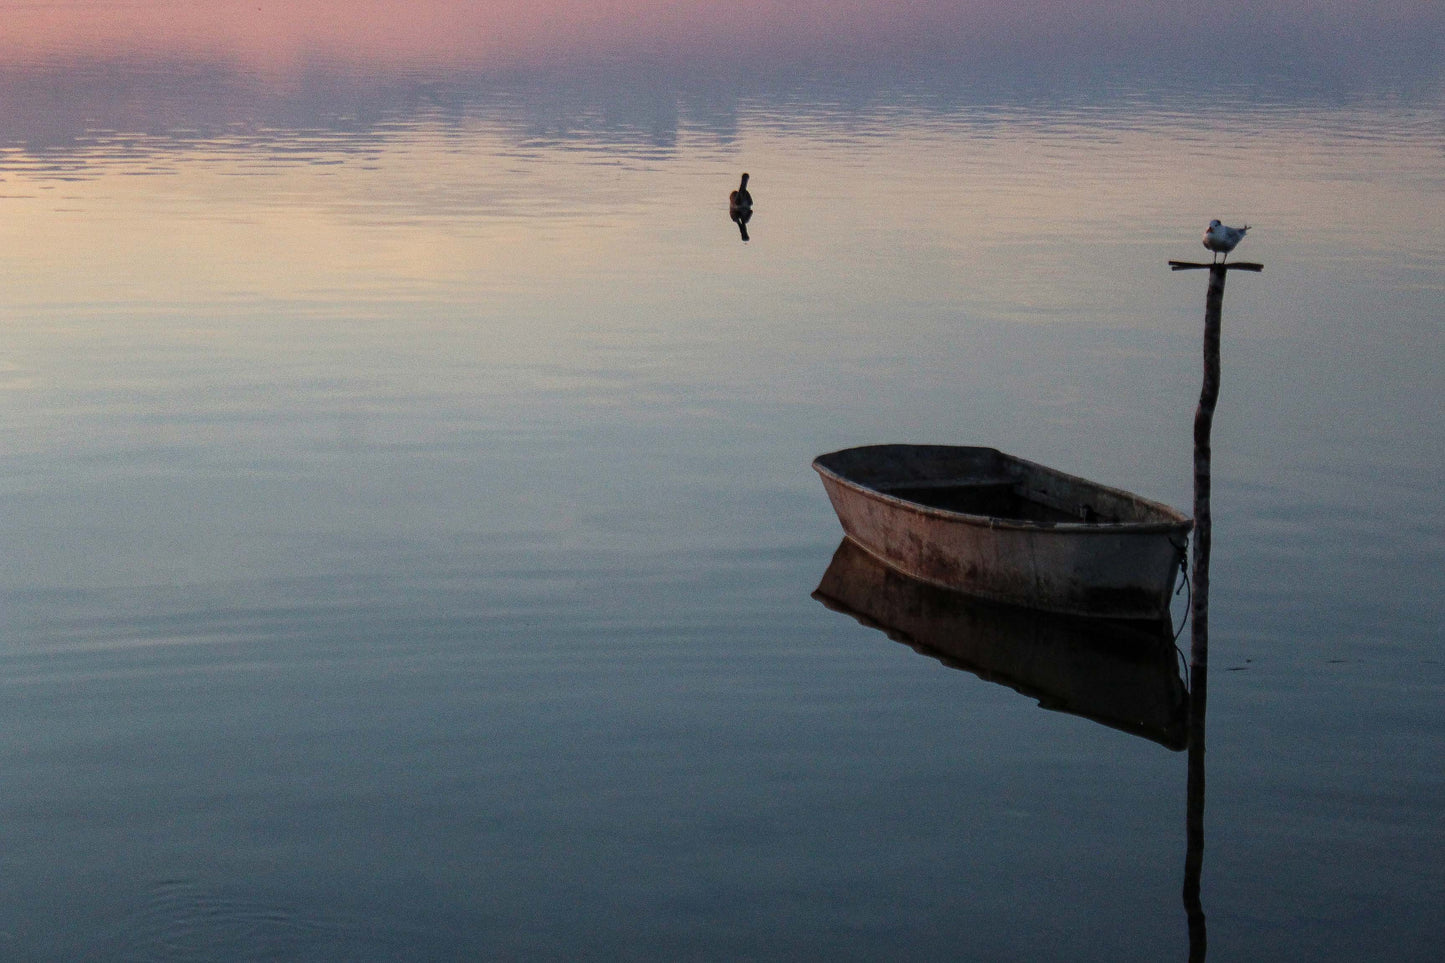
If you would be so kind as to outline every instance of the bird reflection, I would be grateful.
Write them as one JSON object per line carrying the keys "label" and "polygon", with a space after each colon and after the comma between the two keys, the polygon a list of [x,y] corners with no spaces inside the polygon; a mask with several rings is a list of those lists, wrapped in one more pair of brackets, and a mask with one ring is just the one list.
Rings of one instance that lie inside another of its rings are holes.
{"label": "bird reflection", "polygon": [[749,174],[745,172],[741,176],[739,187],[729,195],[729,216],[738,226],[742,241],[747,242],[749,238],[747,224],[751,220],[753,203],[751,195],[747,188]]}
{"label": "bird reflection", "polygon": [[750,239],[747,226],[752,216],[752,210],[745,211],[730,211],[730,216],[733,221],[739,228],[741,240],[747,243]]}

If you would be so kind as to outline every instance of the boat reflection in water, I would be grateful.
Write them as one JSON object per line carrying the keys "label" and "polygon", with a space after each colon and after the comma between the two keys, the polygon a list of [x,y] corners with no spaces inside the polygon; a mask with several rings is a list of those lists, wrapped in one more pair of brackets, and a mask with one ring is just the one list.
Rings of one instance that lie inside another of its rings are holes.
{"label": "boat reflection in water", "polygon": [[845,613],[930,657],[1037,699],[1043,708],[1071,713],[1153,741],[1176,751],[1188,749],[1186,848],[1183,900],[1187,919],[1190,963],[1204,963],[1207,949],[1206,922],[1200,894],[1204,847],[1204,696],[1208,665],[1196,659],[1192,671],[1195,700],[1181,675],[1179,658],[1168,623],[1105,620],[1057,615],[978,600],[910,578],[874,558],[850,539],[843,539],[813,596],[829,608]]}
{"label": "boat reflection in water", "polygon": [[1188,694],[1167,622],[1114,621],[1064,616],[983,601],[917,581],[885,565],[846,537],[838,548],[813,597],[830,608],[849,615],[924,654],[1037,699],[1043,708],[1071,713],[1156,742],[1173,750],[1183,750],[1188,744]]}

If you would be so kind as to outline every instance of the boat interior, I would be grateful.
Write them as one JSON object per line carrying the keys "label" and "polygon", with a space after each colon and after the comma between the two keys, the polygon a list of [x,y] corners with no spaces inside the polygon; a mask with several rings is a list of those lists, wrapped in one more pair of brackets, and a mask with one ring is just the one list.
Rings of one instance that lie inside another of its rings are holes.
{"label": "boat interior", "polygon": [[879,485],[878,491],[934,508],[961,513],[1042,523],[1093,522],[1113,522],[1119,519],[1105,517],[1088,505],[1081,505],[1071,511],[1036,498],[1032,498],[1011,480],[973,483],[949,482],[918,484]]}
{"label": "boat interior", "polygon": [[1171,523],[1188,520],[1172,510],[1125,492],[1090,482],[988,448],[916,445],[878,445],[846,450],[819,457],[817,463],[856,484],[893,496],[941,510],[1040,524],[1092,524]]}

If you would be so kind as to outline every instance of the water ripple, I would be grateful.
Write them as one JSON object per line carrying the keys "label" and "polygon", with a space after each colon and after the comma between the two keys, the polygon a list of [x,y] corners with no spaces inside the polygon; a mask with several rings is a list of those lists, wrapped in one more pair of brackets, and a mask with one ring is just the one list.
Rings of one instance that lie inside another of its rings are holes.
{"label": "water ripple", "polygon": [[116,939],[105,948],[105,957],[118,962],[166,960],[175,963],[228,963],[239,960],[345,960],[403,956],[402,951],[415,941],[395,929],[311,907],[305,910],[231,887],[212,887],[192,879],[172,878],[151,883],[141,906],[124,922]]}

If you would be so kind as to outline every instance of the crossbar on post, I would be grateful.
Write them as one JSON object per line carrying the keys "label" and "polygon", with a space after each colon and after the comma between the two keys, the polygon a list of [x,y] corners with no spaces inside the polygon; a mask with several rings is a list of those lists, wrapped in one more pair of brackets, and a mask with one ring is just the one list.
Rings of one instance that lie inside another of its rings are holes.
{"label": "crossbar on post", "polygon": [[1175,271],[1197,269],[1204,269],[1243,270],[1257,273],[1263,271],[1263,265],[1255,262],[1219,262],[1215,263],[1203,262],[1191,262],[1171,260],[1167,264]]}

